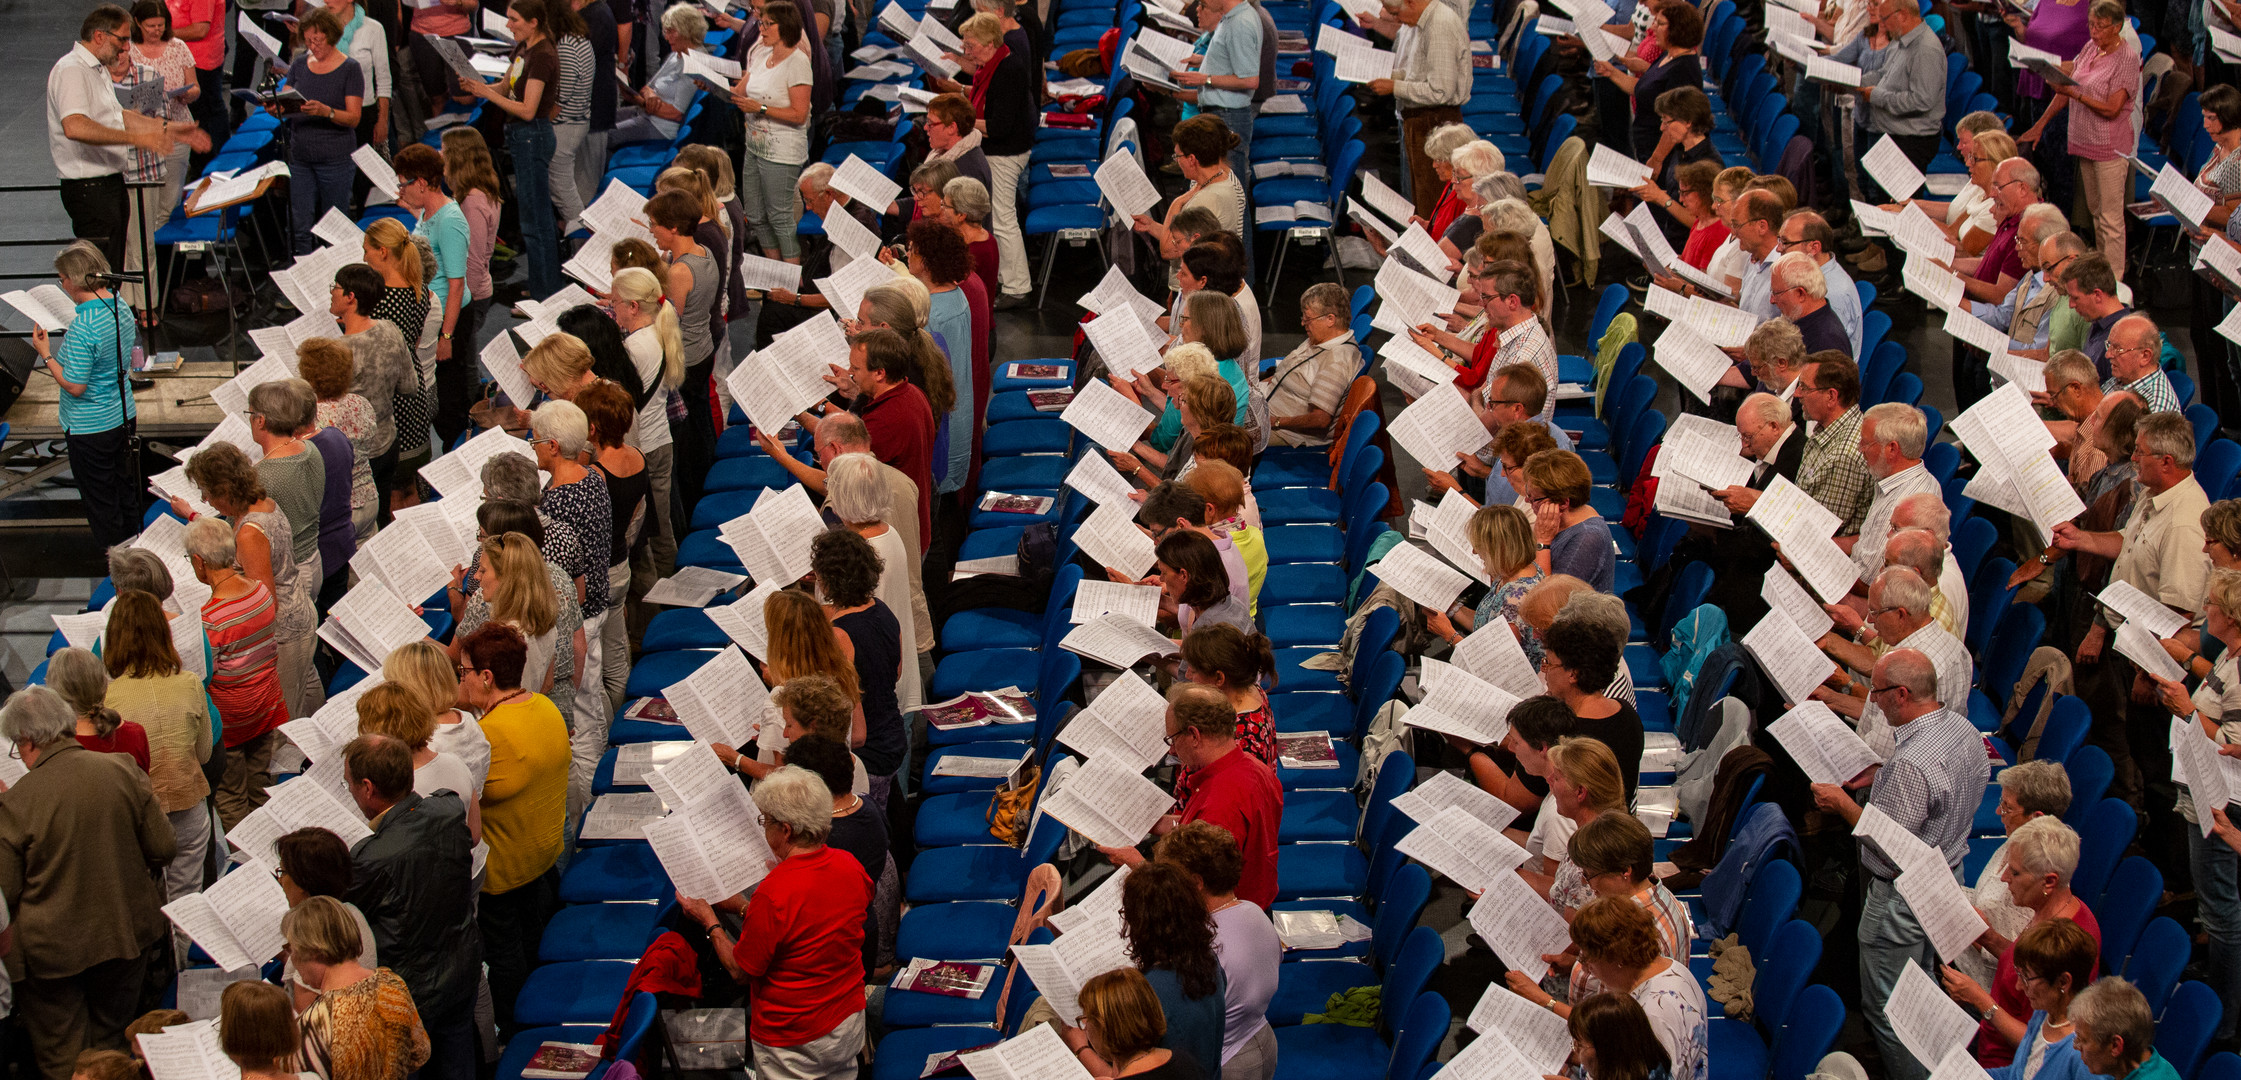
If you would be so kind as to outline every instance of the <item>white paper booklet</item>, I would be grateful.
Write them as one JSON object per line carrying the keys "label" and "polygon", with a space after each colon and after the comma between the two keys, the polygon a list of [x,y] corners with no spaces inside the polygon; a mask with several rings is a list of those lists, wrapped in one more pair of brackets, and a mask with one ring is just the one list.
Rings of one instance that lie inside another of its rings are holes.
{"label": "white paper booklet", "polygon": [[201,893],[190,894],[163,906],[164,913],[208,953],[225,970],[260,965],[279,953],[286,943],[279,926],[290,905],[269,864],[253,856]]}

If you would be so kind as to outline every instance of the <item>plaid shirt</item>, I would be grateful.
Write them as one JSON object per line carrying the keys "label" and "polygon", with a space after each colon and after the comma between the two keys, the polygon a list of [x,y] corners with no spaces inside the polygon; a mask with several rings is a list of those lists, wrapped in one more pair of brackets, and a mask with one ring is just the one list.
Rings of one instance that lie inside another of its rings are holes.
{"label": "plaid shirt", "polygon": [[2126,389],[2140,397],[2148,412],[2179,412],[2182,408],[2166,373],[2159,367],[2131,384],[2122,384],[2117,378],[2111,377],[2104,382],[2102,389],[2104,394]]}
{"label": "plaid shirt", "polygon": [[1801,456],[1798,485],[1841,520],[1839,536],[1858,533],[1876,486],[1857,445],[1863,415],[1856,405],[1808,437]]}
{"label": "plaid shirt", "polygon": [[[1967,838],[1987,783],[1987,762],[1982,737],[1964,717],[1942,707],[1896,728],[1896,748],[1875,779],[1870,802],[1905,830],[1941,851],[1950,867],[1958,868],[1967,851]],[[1860,845],[1858,850],[1863,869],[1876,878],[1891,880],[1901,869],[1873,842]]]}
{"label": "plaid shirt", "polygon": [[[1547,395],[1542,410],[1533,419],[1546,423],[1553,419],[1558,381],[1558,354],[1548,334],[1543,331],[1537,318],[1529,318],[1506,331],[1498,331],[1500,344],[1490,372],[1512,364],[1528,364],[1540,371],[1546,381]],[[1482,384],[1482,395],[1490,392],[1491,380]]]}
{"label": "plaid shirt", "polygon": [[[149,116],[162,117],[166,115],[166,102],[164,81],[159,70],[152,66],[135,62],[129,65],[129,73],[122,79],[112,78],[112,86],[121,105]],[[129,151],[132,164],[123,172],[126,182],[143,182],[164,179],[166,158],[135,147]]]}

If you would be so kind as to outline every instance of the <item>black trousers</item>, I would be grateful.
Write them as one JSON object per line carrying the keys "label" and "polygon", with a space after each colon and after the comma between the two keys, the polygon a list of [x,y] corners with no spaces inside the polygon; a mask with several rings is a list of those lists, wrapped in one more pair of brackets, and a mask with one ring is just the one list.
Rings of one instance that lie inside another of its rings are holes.
{"label": "black trousers", "polygon": [[436,400],[433,412],[433,425],[444,450],[448,450],[458,437],[472,427],[469,411],[474,402],[479,379],[479,360],[476,337],[484,313],[490,303],[489,299],[478,299],[463,305],[456,315],[450,360],[438,360],[436,367]]}
{"label": "black trousers", "polygon": [[199,126],[210,136],[212,145],[211,153],[190,153],[189,170],[197,176],[206,163],[229,136],[230,130],[225,83],[225,73],[222,67],[205,70],[197,68],[195,73],[199,90],[198,99],[189,105],[191,115]]}
{"label": "black trousers", "polygon": [[139,511],[142,488],[135,459],[134,422],[128,419],[123,426],[96,433],[66,435],[66,446],[73,477],[78,486],[95,542],[103,549],[128,541],[140,531]]}
{"label": "black trousers", "polygon": [[484,893],[478,901],[477,921],[483,940],[489,983],[494,1003],[496,1020],[502,1036],[512,1034],[514,1005],[530,971],[536,966],[537,951],[547,923],[559,907],[557,894],[559,875],[557,868],[550,868],[537,878],[504,893]]}
{"label": "black trousers", "polygon": [[124,266],[125,242],[129,231],[127,189],[121,172],[84,179],[65,179],[60,182],[61,202],[71,221],[73,236],[92,242],[104,255],[112,271],[121,271]]}

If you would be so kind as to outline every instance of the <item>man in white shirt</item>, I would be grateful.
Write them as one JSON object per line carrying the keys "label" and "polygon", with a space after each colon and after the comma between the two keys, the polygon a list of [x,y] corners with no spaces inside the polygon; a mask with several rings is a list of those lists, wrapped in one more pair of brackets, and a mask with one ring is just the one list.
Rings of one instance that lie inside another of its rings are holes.
{"label": "man in white shirt", "polygon": [[71,220],[73,235],[96,244],[112,267],[124,267],[128,213],[124,172],[130,165],[130,147],[138,147],[161,159],[170,153],[177,138],[201,153],[210,149],[208,136],[191,121],[168,123],[121,107],[106,69],[129,44],[130,15],[124,8],[105,3],[85,16],[76,45],[53,65],[47,80],[46,120],[51,158],[60,182],[62,203]]}
{"label": "man in white shirt", "polygon": [[1891,517],[1900,499],[1921,492],[1939,495],[1938,482],[1920,462],[1927,442],[1927,423],[1924,414],[1913,406],[1887,402],[1865,412],[1860,428],[1859,450],[1877,485],[1859,534],[1835,539],[1851,556],[1859,569],[1859,581],[1862,586],[1872,583],[1883,564],[1884,549],[1891,527]]}
{"label": "man in white shirt", "polygon": [[[1854,672],[1871,673],[1879,660],[1893,650],[1916,650],[1933,662],[1940,701],[1951,700],[1965,712],[1973,676],[1973,662],[1963,642],[1940,627],[1930,613],[1933,590],[1912,568],[1893,566],[1881,572],[1872,588],[1874,617],[1851,630],[1849,639],[1837,628],[1825,633],[1818,643],[1825,655]],[[1892,728],[1870,687],[1855,682],[1848,692],[1819,687],[1813,694],[1841,715],[1856,719],[1860,737],[1878,756],[1888,760],[1895,748]]]}

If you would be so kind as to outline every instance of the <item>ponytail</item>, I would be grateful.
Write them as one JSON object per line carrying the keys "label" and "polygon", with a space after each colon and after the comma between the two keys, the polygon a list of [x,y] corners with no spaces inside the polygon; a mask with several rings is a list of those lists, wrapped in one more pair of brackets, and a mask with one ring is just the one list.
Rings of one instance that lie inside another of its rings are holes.
{"label": "ponytail", "polygon": [[613,297],[642,307],[649,303],[657,304],[651,327],[663,356],[661,382],[668,388],[675,389],[682,384],[684,376],[681,330],[676,309],[667,301],[662,280],[651,271],[640,267],[627,267],[615,273],[609,289]]}
{"label": "ponytail", "polygon": [[421,259],[419,247],[414,237],[394,218],[383,218],[373,223],[366,231],[368,241],[383,250],[398,267],[403,277],[412,284],[417,296],[427,296],[426,276]]}
{"label": "ponytail", "polygon": [[105,739],[111,736],[119,727],[123,721],[121,715],[114,709],[104,704],[96,707],[89,712],[89,717],[95,728],[96,737]]}
{"label": "ponytail", "polygon": [[1222,675],[1227,689],[1256,685],[1264,675],[1274,684],[1276,668],[1272,645],[1267,637],[1257,632],[1248,634],[1229,624],[1209,624],[1193,630],[1182,642],[1182,658],[1194,671]]}

